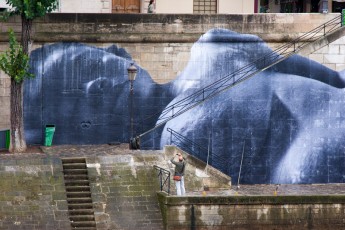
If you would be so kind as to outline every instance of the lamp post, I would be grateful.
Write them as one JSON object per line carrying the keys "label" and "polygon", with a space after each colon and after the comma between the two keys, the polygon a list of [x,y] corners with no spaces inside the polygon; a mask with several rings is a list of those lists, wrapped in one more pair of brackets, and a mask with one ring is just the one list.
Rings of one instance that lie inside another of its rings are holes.
{"label": "lamp post", "polygon": [[133,135],[133,84],[135,80],[137,72],[137,68],[134,65],[134,63],[131,63],[127,70],[128,72],[128,78],[130,82],[130,131],[129,144],[129,148],[132,149],[132,144],[131,144],[134,133]]}

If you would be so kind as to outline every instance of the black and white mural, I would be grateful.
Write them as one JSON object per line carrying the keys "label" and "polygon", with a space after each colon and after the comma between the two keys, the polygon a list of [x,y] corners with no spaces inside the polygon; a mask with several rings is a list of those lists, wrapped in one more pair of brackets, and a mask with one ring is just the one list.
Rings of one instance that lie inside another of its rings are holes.
{"label": "black and white mural", "polygon": [[[210,144],[212,165],[232,177],[233,183],[237,180],[243,155],[240,183],[339,183],[345,181],[345,99],[345,72],[337,72],[304,57],[295,55],[173,119],[143,139],[142,148],[161,148],[166,144],[170,144],[170,134],[167,130],[168,127],[196,142],[205,145]],[[115,45],[103,48],[77,43],[58,43],[44,46],[33,51],[31,56],[32,68],[36,78],[25,83],[25,123],[27,142],[33,144],[42,144],[45,124],[54,124],[56,128],[53,144],[103,144],[113,142],[129,142],[130,87],[127,75],[127,68],[133,61],[129,53]],[[135,64],[138,69],[137,79],[134,83],[133,108],[135,136],[153,127],[159,119],[160,111],[198,90],[273,51],[261,39],[253,35],[240,34],[224,29],[213,29],[202,36],[192,47],[190,60],[184,71],[172,81],[166,84],[158,84],[154,82],[147,71]]]}

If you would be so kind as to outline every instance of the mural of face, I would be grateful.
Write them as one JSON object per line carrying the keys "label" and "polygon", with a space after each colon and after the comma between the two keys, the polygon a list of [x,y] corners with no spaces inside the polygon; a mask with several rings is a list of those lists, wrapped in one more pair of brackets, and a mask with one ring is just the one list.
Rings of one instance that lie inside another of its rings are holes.
{"label": "mural of face", "polygon": [[[141,144],[143,148],[159,148],[170,143],[170,134],[165,130],[168,127],[206,147],[211,133],[211,164],[231,176],[233,181],[237,181],[242,153],[244,153],[240,183],[323,183],[344,182],[345,161],[343,151],[345,146],[342,142],[344,135],[345,100],[343,94],[344,76],[308,59],[295,55],[233,88],[224,92],[187,112],[167,122],[165,126],[155,131],[156,136],[148,135]],[[42,143],[44,124],[56,124],[54,144],[103,144],[113,141],[128,142],[129,118],[129,84],[127,78],[127,67],[133,62],[126,51],[115,46],[107,48],[99,48],[77,43],[59,43],[51,45],[46,45],[32,52],[32,68],[37,77],[25,84],[25,113],[26,135],[29,143]],[[141,120],[184,98],[194,92],[252,62],[272,50],[259,38],[253,35],[239,34],[225,29],[214,29],[203,35],[192,47],[190,61],[181,75],[171,82],[164,85],[155,84],[147,72],[138,66],[138,73],[134,88],[135,129],[137,135],[154,126],[159,117],[159,113],[142,123]],[[203,159],[208,155],[205,151]]]}
{"label": "mural of face", "polygon": [[[200,144],[208,142],[208,136],[211,132],[211,147],[212,153],[209,159],[212,165],[231,176],[233,181],[237,181],[240,169],[242,153],[243,160],[240,183],[331,183],[344,181],[344,155],[343,150],[345,146],[342,141],[344,134],[344,128],[343,119],[345,115],[344,104],[344,74],[333,71],[311,60],[295,55],[231,89],[226,91],[201,105],[166,123],[165,128],[170,128]],[[215,29],[208,32],[193,46],[190,63],[185,70],[174,83],[174,88],[178,90],[179,94],[168,106],[177,102],[189,95],[195,90],[206,86],[221,76],[225,76],[272,51],[257,36],[239,34],[224,30]],[[164,128],[161,140],[161,147],[170,142],[170,133]],[[206,162],[207,151],[202,157]],[[179,140],[173,141],[178,144]],[[192,81],[191,76],[195,77]]]}
{"label": "mural of face", "polygon": [[[113,142],[120,142],[125,143],[129,140],[130,88],[127,69],[133,61],[128,53],[123,49],[112,46],[105,48],[99,48],[77,43],[59,43],[51,45],[45,45],[31,53],[31,65],[36,78],[26,82],[25,99],[25,121],[26,136],[29,143],[42,143],[45,124],[54,124],[56,128],[53,144],[101,144]],[[159,115],[153,116],[142,125],[141,120],[157,111],[161,111],[172,98],[165,89],[170,85],[159,85],[154,83],[146,71],[137,66],[138,70],[137,77],[134,83],[133,104],[135,135],[153,126]],[[161,97],[161,91],[166,91],[165,97]]]}

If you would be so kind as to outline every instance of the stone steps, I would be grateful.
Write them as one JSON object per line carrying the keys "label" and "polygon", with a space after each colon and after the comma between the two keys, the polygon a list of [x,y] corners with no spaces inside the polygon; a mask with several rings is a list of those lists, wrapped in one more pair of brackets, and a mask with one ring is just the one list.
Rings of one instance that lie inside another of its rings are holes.
{"label": "stone steps", "polygon": [[82,221],[72,222],[71,220],[71,225],[73,229],[79,229],[79,227],[94,227],[94,229],[96,229],[96,225],[95,221]]}
{"label": "stone steps", "polygon": [[67,186],[65,187],[67,192],[86,192],[90,191],[90,189],[89,185],[82,186],[76,185],[72,186]]}
{"label": "stone steps", "polygon": [[96,224],[94,214],[93,205],[90,188],[86,163],[85,158],[63,158],[62,160],[65,185],[69,214],[69,218],[73,229],[96,229]]}

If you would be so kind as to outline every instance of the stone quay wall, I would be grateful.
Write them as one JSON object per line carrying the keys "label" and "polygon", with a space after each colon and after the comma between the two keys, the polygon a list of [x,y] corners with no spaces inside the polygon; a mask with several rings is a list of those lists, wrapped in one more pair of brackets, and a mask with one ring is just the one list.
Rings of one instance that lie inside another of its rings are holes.
{"label": "stone quay wall", "polygon": [[184,230],[191,229],[211,229],[215,230],[228,229],[321,229],[343,229],[345,218],[345,195],[316,196],[222,196],[188,197],[183,198],[167,196],[165,193],[158,193],[164,221],[164,229]]}
{"label": "stone quay wall", "polygon": [[[80,153],[77,157],[85,157],[87,166],[94,211],[97,229],[137,229],[141,230],[154,229],[163,229],[163,220],[156,193],[160,191],[159,174],[154,165],[161,167],[173,173],[174,167],[169,161],[176,151],[182,151],[173,146],[167,146],[164,151],[132,151],[123,149],[113,153],[108,152],[90,156]],[[63,150],[52,156],[50,147],[42,147],[46,150],[44,154],[11,155],[7,154],[0,154],[0,230],[25,229],[65,229],[72,229],[69,220],[65,189],[62,163],[59,155],[64,158],[76,156]],[[198,192],[200,195],[206,185],[212,189],[230,189],[230,178],[208,165],[208,177],[200,176],[199,172],[205,170],[206,164],[185,153],[188,163],[185,179],[186,189],[188,193]],[[171,196],[176,194],[174,182],[170,177]]]}
{"label": "stone quay wall", "polygon": [[21,229],[47,229],[45,230],[58,229],[63,230],[70,229],[70,225],[68,217],[68,210],[63,177],[61,161],[58,157],[41,156],[37,154],[30,154],[29,156],[15,157],[0,155],[0,230]]}
{"label": "stone quay wall", "polygon": [[[65,14],[55,13],[36,20],[32,27],[33,32],[32,36],[33,42],[30,48],[32,50],[46,44],[61,42],[78,42],[101,47],[107,47],[113,44],[125,49],[132,57],[134,61],[148,71],[156,83],[166,83],[176,78],[183,70],[188,62],[192,45],[207,31],[214,28],[230,29],[236,32],[258,35],[274,49],[282,44],[291,40],[332,19],[340,14],[267,14],[215,15],[154,14]],[[326,47],[320,51],[310,55],[310,58],[326,65],[335,70],[340,70],[344,69],[345,51],[345,42],[342,38],[334,44]],[[0,70],[0,130],[9,129],[10,119],[9,105],[10,85],[10,79]],[[15,32],[20,33],[21,29],[20,17],[12,17],[6,22],[0,23],[0,52],[8,49],[8,28],[13,28]]]}
{"label": "stone quay wall", "polygon": [[[154,166],[155,165],[165,169],[173,173],[175,167],[168,161],[178,151],[182,151],[173,146],[166,146],[164,151],[136,151],[133,153],[123,153],[118,155],[90,157],[87,158],[87,163],[93,203],[95,210],[95,217],[98,229],[163,229],[163,220],[157,197],[157,193],[160,189],[159,172]],[[205,169],[206,164],[191,156],[184,152],[187,159],[188,165],[186,172],[185,181],[187,193],[198,192],[201,194],[205,185],[212,189],[230,189],[231,179],[227,176],[210,166],[208,168],[209,177],[200,176],[197,172]],[[170,176],[170,195],[176,195],[176,191],[174,182]],[[167,177],[163,176],[163,180]]]}

